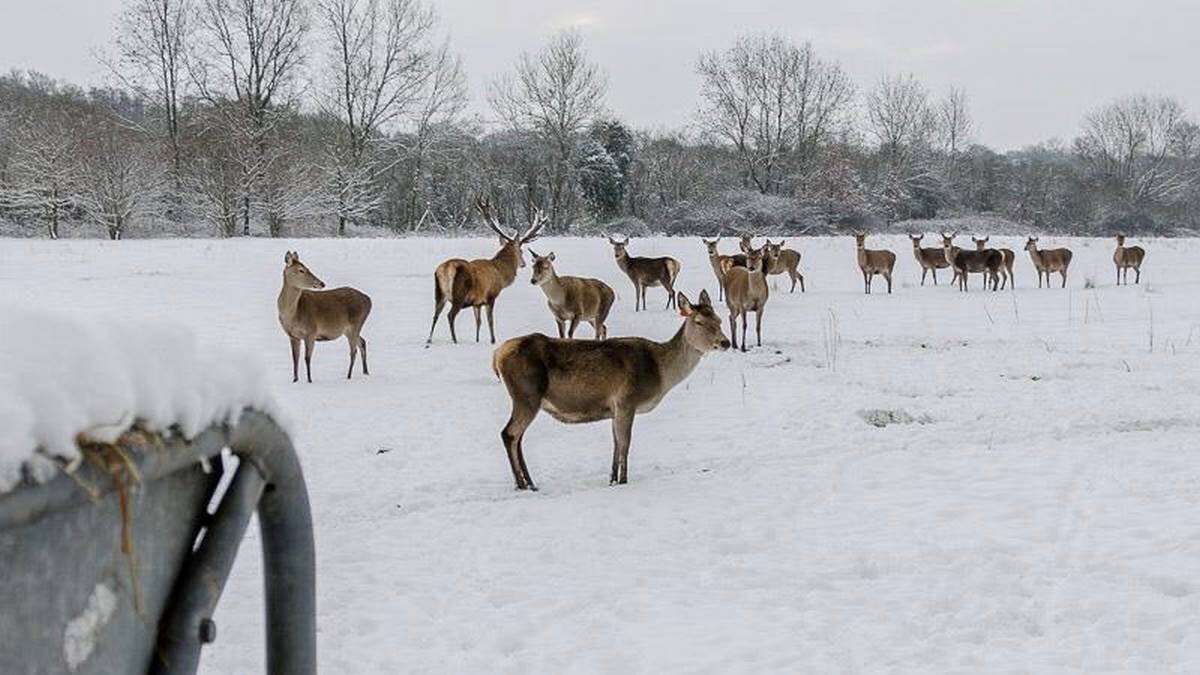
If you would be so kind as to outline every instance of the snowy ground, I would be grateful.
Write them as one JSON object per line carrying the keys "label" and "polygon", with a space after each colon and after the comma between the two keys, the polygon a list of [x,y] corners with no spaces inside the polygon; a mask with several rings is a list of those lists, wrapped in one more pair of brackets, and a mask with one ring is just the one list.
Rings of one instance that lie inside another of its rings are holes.
{"label": "snowy ground", "polygon": [[[1141,287],[1113,287],[1110,240],[1058,240],[1076,251],[1069,289],[1038,290],[1031,264],[1016,239],[995,242],[1018,250],[1016,293],[959,293],[944,285],[923,288],[906,239],[885,239],[898,254],[896,293],[863,296],[851,238],[798,240],[809,293],[774,292],[767,308],[764,349],[710,356],[656,411],[636,421],[628,486],[608,487],[611,435],[607,424],[567,427],[541,415],[526,436],[526,454],[540,494],[515,493],[498,434],[508,415],[507,395],[491,373],[489,345],[451,345],[443,324],[426,351],[434,266],[445,257],[491,255],[493,240],[0,242],[0,284],[6,299],[88,312],[162,316],[194,326],[203,338],[258,350],[276,380],[274,393],[293,420],[314,506],[318,549],[319,653],[324,672],[926,672],[1200,672],[1200,265],[1200,240],[1138,241],[1149,250]],[[291,247],[331,286],[351,284],[372,295],[375,309],[366,326],[373,375],[345,382],[345,343],[318,345],[312,385],[291,383],[288,348],[274,317],[283,253]],[[218,613],[219,639],[204,655],[206,673],[262,672],[261,585],[257,533],[250,534]],[[668,338],[679,322],[652,290],[650,312],[633,314],[633,293],[602,240],[548,240],[533,249],[557,254],[559,271],[603,277],[619,292],[609,332]],[[500,337],[554,329],[540,291],[528,283],[528,267],[498,303]],[[701,242],[693,239],[633,240],[633,254],[675,254],[684,264],[680,287],[691,295],[714,285]],[[863,419],[870,410],[891,411],[901,422],[877,428]],[[459,315],[460,335],[471,336],[471,314]]]}

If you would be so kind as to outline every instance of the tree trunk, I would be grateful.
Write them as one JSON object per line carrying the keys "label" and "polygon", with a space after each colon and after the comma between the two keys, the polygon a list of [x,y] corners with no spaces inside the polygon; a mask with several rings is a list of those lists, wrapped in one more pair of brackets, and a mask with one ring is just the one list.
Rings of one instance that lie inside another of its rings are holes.
{"label": "tree trunk", "polygon": [[346,228],[346,224],[347,218],[343,215],[339,215],[338,219],[337,234],[340,237],[345,236]]}
{"label": "tree trunk", "polygon": [[250,236],[250,198],[248,194],[243,199],[243,227],[242,236]]}

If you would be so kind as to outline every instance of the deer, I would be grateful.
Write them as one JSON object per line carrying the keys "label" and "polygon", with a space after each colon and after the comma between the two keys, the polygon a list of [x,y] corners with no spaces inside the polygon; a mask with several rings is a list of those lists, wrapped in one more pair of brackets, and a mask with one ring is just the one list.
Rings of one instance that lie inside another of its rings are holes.
{"label": "deer", "polygon": [[927,274],[932,271],[933,283],[937,286],[937,270],[950,267],[951,263],[947,259],[943,248],[922,248],[921,244],[924,234],[908,234],[912,243],[914,256],[922,269],[921,285],[924,285]]}
{"label": "deer", "polygon": [[666,308],[672,307],[675,301],[674,283],[681,269],[679,261],[670,257],[633,257],[628,255],[627,247],[630,240],[627,236],[622,241],[609,236],[608,241],[613,246],[615,259],[618,266],[631,280],[635,289],[635,311],[646,308],[646,288],[661,286],[667,291],[667,301]]}
{"label": "deer", "polygon": [[970,250],[959,249],[948,243],[944,243],[944,255],[951,263],[955,271],[955,278],[960,291],[968,292],[968,273],[982,273],[984,277],[984,289],[986,290],[990,282],[993,292],[998,289],[1000,272],[1003,268],[1003,255],[996,249]]}
{"label": "deer", "polygon": [[1038,273],[1038,285],[1041,289],[1043,274],[1046,281],[1046,287],[1050,288],[1050,273],[1059,272],[1062,278],[1061,288],[1065,288],[1068,270],[1073,254],[1069,249],[1063,248],[1039,250],[1038,245],[1039,237],[1028,237],[1025,249],[1029,252],[1034,265]]}
{"label": "deer", "polygon": [[857,264],[862,272],[864,280],[865,293],[870,295],[872,278],[876,275],[881,275],[886,279],[889,295],[892,291],[892,274],[896,259],[895,254],[889,250],[870,250],[865,248],[866,233],[856,233]]}
{"label": "deer", "polygon": [[944,232],[941,233],[943,244],[943,257],[954,272],[951,283],[955,286],[959,281],[959,275],[957,269],[953,267],[953,258],[963,249],[953,245],[953,239],[958,236],[958,232],[956,231],[948,234]]}
{"label": "deer", "polygon": [[532,221],[523,233],[509,234],[502,229],[486,197],[476,197],[476,206],[490,228],[500,237],[500,248],[492,258],[469,260],[454,258],[442,262],[434,271],[434,313],[426,346],[431,343],[437,322],[445,306],[449,304],[447,319],[453,344],[457,344],[455,325],[456,316],[463,307],[471,307],[474,312],[476,331],[476,343],[480,340],[481,320],[481,307],[486,310],[491,343],[495,345],[494,308],[498,295],[514,281],[519,268],[526,267],[522,247],[536,238],[547,220],[540,209],[533,209]]}
{"label": "deer", "polygon": [[312,383],[311,360],[315,342],[335,340],[344,336],[349,342],[350,360],[347,378],[351,380],[357,355],[361,350],[363,375],[369,375],[367,359],[367,342],[361,335],[363,325],[370,314],[372,304],[369,296],[349,286],[324,291],[325,283],[313,274],[299,258],[298,253],[289,250],[286,254],[282,288],[277,299],[278,320],[290,341],[293,366],[293,383],[298,382],[299,343],[304,342],[304,356],[307,382]]}
{"label": "deer", "polygon": [[710,263],[718,283],[719,300],[723,299],[725,291],[725,276],[727,271],[734,266],[745,267],[746,263],[746,254],[723,255],[719,253],[718,247],[720,236],[711,241],[705,238],[701,238],[706,247]]}
{"label": "deer", "polygon": [[[1015,290],[1015,276],[1013,273],[1013,267],[1015,259],[1015,254],[1012,249],[1004,248],[997,249],[1001,253],[1003,260],[1003,265],[1000,271],[1000,276],[1001,280],[1000,289],[1010,288]],[[976,251],[981,251],[986,250],[986,246],[990,239],[990,235],[981,239],[972,235],[972,239],[976,246]]]}
{"label": "deer", "polygon": [[1117,273],[1117,286],[1122,284],[1122,269],[1124,273],[1124,284],[1128,285],[1127,275],[1130,268],[1135,269],[1135,284],[1140,284],[1140,268],[1145,258],[1145,250],[1139,246],[1125,247],[1126,234],[1116,234],[1117,244],[1113,258]]}
{"label": "deer", "polygon": [[798,268],[802,255],[797,251],[785,247],[786,239],[774,244],[767,238],[765,246],[769,251],[772,262],[764,271],[769,276],[787,273],[791,280],[791,288],[788,292],[793,294],[798,281],[803,294],[805,290],[805,283],[804,276],[799,272]]}
{"label": "deer", "polygon": [[531,283],[540,287],[546,296],[548,306],[556,321],[559,338],[572,338],[580,321],[587,321],[592,325],[596,339],[601,340],[607,337],[606,321],[615,297],[614,289],[598,279],[569,276],[558,276],[553,264],[556,258],[553,251],[544,257],[530,249],[533,260]]}
{"label": "deer", "polygon": [[761,248],[747,253],[747,266],[743,268],[734,267],[726,275],[725,301],[728,308],[732,342],[734,349],[738,348],[736,320],[740,317],[742,326],[742,336],[740,349],[744,354],[747,350],[747,317],[749,312],[755,312],[757,346],[762,347],[761,336],[762,317],[769,295],[765,271],[775,260],[768,247]]}
{"label": "deer", "polygon": [[708,352],[727,350],[731,344],[722,331],[722,322],[713,309],[708,291],[702,291],[695,305],[680,291],[675,303],[684,321],[673,337],[664,343],[638,337],[585,341],[557,339],[537,333],[507,340],[493,354],[493,370],[503,383],[512,401],[511,415],[500,433],[517,489],[536,491],[523,454],[523,434],[542,409],[562,423],[575,424],[611,419],[614,441],[610,485],[625,485],[634,416],[651,412],[674,387],[686,379]]}

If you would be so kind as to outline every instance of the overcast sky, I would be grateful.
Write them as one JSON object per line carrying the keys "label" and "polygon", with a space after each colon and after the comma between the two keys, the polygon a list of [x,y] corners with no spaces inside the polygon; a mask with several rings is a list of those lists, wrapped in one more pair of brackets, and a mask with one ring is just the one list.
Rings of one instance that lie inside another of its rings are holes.
{"label": "overcast sky", "polygon": [[[434,0],[456,48],[463,56],[472,87],[473,109],[482,112],[484,84],[499,71],[509,68],[520,51],[536,49],[545,37],[559,28],[576,25],[584,33],[591,56],[610,74],[609,103],[612,112],[638,126],[673,126],[685,123],[696,109],[698,84],[692,68],[700,50],[728,46],[740,32],[770,30],[812,42],[823,57],[840,61],[862,89],[887,73],[913,73],[937,94],[954,85],[965,87],[970,95],[978,140],[1005,150],[1052,138],[1071,138],[1086,111],[1116,96],[1140,92],[1169,94],[1181,100],[1194,115],[1200,111],[1200,0],[1188,0],[822,0],[815,2],[796,0],[607,0],[600,2],[564,0]],[[108,43],[121,0],[0,0],[0,69],[29,68],[80,83],[94,84],[103,78],[92,52]]]}

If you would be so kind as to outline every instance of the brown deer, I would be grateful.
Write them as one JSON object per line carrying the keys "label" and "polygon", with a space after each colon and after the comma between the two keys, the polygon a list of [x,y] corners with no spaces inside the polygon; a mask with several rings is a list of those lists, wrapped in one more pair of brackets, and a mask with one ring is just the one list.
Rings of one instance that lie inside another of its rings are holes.
{"label": "brown deer", "polygon": [[[1000,271],[1000,279],[1001,277],[1000,289],[1010,288],[1015,290],[1015,276],[1013,273],[1013,267],[1015,259],[1015,253],[1012,249],[1004,248],[997,249],[1001,254],[1003,258],[1003,265]],[[990,235],[981,239],[973,236],[972,239],[976,246],[976,251],[981,251],[986,250],[986,246],[990,239]]]}
{"label": "brown deer", "polygon": [[1073,254],[1069,249],[1064,248],[1040,250],[1038,248],[1039,237],[1029,237],[1024,248],[1029,252],[1034,265],[1038,273],[1038,284],[1041,289],[1043,274],[1046,281],[1046,287],[1050,288],[1050,273],[1055,272],[1061,273],[1062,283],[1061,287],[1065,288],[1068,270]]}
{"label": "brown deer", "polygon": [[1124,270],[1124,285],[1128,284],[1127,274],[1130,267],[1136,271],[1135,284],[1140,284],[1140,267],[1145,257],[1145,250],[1139,246],[1125,247],[1126,236],[1122,234],[1117,234],[1117,246],[1113,258],[1117,272],[1117,285],[1122,284],[1122,270]]}
{"label": "brown deer", "polygon": [[627,246],[630,239],[618,240],[609,235],[608,240],[613,247],[615,259],[618,266],[634,284],[635,292],[635,311],[646,308],[646,288],[661,286],[667,291],[667,308],[673,306],[675,299],[674,284],[681,268],[679,261],[670,257],[632,257],[628,255]]}
{"label": "brown deer", "polygon": [[723,299],[725,290],[725,273],[734,266],[745,267],[747,258],[744,254],[724,255],[720,254],[718,248],[720,236],[711,241],[701,238],[706,247],[711,266],[718,283],[719,300]]}
{"label": "brown deer", "polygon": [[357,354],[361,349],[363,374],[368,376],[367,344],[361,333],[363,325],[371,310],[372,303],[367,295],[353,288],[343,287],[325,291],[325,283],[315,276],[300,260],[297,252],[285,252],[285,267],[283,273],[283,284],[277,300],[278,319],[291,344],[293,367],[293,382],[298,382],[299,343],[304,342],[305,350],[304,357],[307,381],[311,383],[311,358],[316,341],[329,341],[345,336],[349,342],[350,361],[346,379],[351,379]]}
{"label": "brown deer", "polygon": [[957,249],[949,244],[944,244],[944,255],[950,261],[955,271],[955,277],[960,291],[964,292],[968,291],[968,274],[973,273],[982,273],[984,277],[984,289],[986,290],[990,282],[993,291],[997,290],[999,283],[999,275],[1003,267],[1003,256],[999,251],[994,249],[972,250]]}
{"label": "brown deer", "polygon": [[722,332],[722,322],[713,309],[707,291],[702,291],[695,305],[679,292],[676,304],[685,321],[671,340],[662,343],[636,337],[589,341],[555,339],[537,333],[507,340],[493,354],[493,369],[504,384],[513,403],[510,418],[500,434],[518,490],[537,490],[526,467],[522,444],[524,433],[541,409],[562,423],[574,424],[612,419],[614,445],[610,484],[625,484],[634,415],[652,411],[671,389],[687,378],[707,352],[728,349],[731,343]]}
{"label": "brown deer", "polygon": [[603,282],[597,279],[568,276],[558,276],[553,265],[556,258],[553,252],[543,257],[530,249],[533,260],[531,283],[540,287],[546,296],[548,305],[555,318],[560,338],[572,338],[579,322],[588,321],[594,329],[596,339],[605,339],[607,335],[606,321],[615,297],[613,289]]}
{"label": "brown deer", "polygon": [[870,250],[865,248],[866,233],[855,233],[856,242],[857,264],[862,272],[864,280],[865,293],[870,294],[872,278],[876,275],[881,275],[886,279],[889,295],[892,291],[892,275],[896,259],[896,255],[891,250]]}
{"label": "brown deer", "polygon": [[948,234],[944,232],[941,233],[943,245],[943,257],[954,272],[951,283],[956,286],[959,282],[959,275],[957,270],[953,265],[953,258],[963,249],[953,245],[953,239],[958,236],[958,231]]}
{"label": "brown deer", "polygon": [[503,231],[486,198],[476,197],[476,206],[489,226],[500,238],[500,249],[492,258],[467,261],[459,258],[446,260],[437,267],[434,274],[435,287],[434,291],[435,309],[426,345],[431,343],[436,324],[445,305],[450,304],[447,320],[453,342],[457,343],[455,320],[458,313],[463,307],[471,307],[474,311],[477,343],[480,339],[481,319],[481,307],[486,309],[491,343],[495,344],[494,319],[493,313],[497,296],[514,281],[518,269],[525,266],[522,246],[536,238],[545,223],[544,213],[534,208],[532,221],[523,234],[511,235]]}
{"label": "brown deer", "polygon": [[945,255],[943,248],[922,248],[920,245],[923,239],[924,234],[908,234],[912,243],[914,256],[922,269],[921,285],[924,285],[927,274],[932,270],[933,282],[937,286],[937,270],[946,268],[951,266]]}
{"label": "brown deer", "polygon": [[765,245],[763,248],[746,253],[747,266],[743,268],[736,267],[729,270],[726,275],[726,290],[725,301],[729,311],[729,318],[733,348],[738,348],[736,320],[740,317],[742,326],[741,351],[747,352],[747,317],[749,312],[755,311],[757,346],[762,347],[761,336],[762,317],[769,295],[765,271],[774,261],[773,255]]}
{"label": "brown deer", "polygon": [[803,294],[805,290],[805,283],[804,276],[799,272],[798,268],[802,255],[797,251],[785,247],[786,239],[774,244],[768,239],[765,245],[773,261],[770,266],[765,269],[765,273],[769,276],[787,273],[791,280],[791,288],[789,293],[793,293],[798,281]]}

